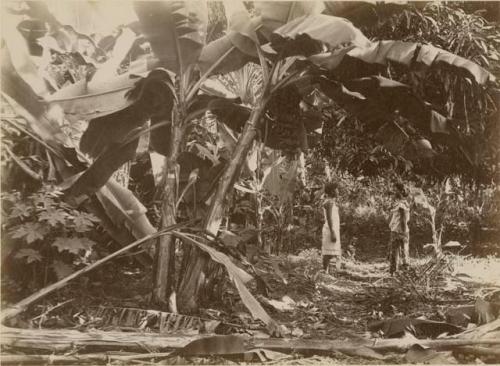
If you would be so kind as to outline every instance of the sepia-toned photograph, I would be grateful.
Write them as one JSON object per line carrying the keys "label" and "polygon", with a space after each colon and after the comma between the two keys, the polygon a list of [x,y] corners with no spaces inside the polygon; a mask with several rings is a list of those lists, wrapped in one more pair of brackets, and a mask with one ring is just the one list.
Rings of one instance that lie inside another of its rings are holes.
{"label": "sepia-toned photograph", "polygon": [[6,365],[281,365],[500,364],[500,1],[429,1],[53,0],[1,0],[0,5],[1,66],[0,199],[1,239],[0,364]]}

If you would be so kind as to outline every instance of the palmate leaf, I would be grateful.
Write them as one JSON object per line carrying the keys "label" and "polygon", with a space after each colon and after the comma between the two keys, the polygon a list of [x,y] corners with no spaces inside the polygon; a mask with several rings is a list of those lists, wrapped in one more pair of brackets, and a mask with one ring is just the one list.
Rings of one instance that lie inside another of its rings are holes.
{"label": "palmate leaf", "polygon": [[86,251],[91,250],[96,243],[88,238],[70,237],[58,237],[51,245],[55,247],[60,252],[67,251],[73,254],[78,254],[81,250]]}
{"label": "palmate leaf", "polygon": [[12,238],[19,239],[25,239],[26,243],[30,244],[38,240],[42,240],[48,233],[48,228],[44,225],[40,223],[27,222],[27,223],[22,224],[15,227],[9,233]]}
{"label": "palmate leaf", "polygon": [[30,206],[22,202],[15,202],[12,207],[9,213],[9,218],[17,218],[28,217],[31,215],[33,208]]}
{"label": "palmate leaf", "polygon": [[68,276],[74,272],[74,270],[72,266],[58,260],[55,260],[51,266],[56,275],[58,279],[59,280],[64,278]]}
{"label": "palmate leaf", "polygon": [[73,214],[74,231],[81,233],[86,232],[90,230],[94,227],[95,223],[100,221],[98,218],[91,214],[85,213],[87,212],[74,211]]}
{"label": "palmate leaf", "polygon": [[29,248],[23,248],[19,250],[18,250],[14,256],[16,258],[23,259],[29,264],[33,262],[41,261],[42,259],[42,255],[36,250]]}
{"label": "palmate leaf", "polygon": [[134,8],[139,19],[143,33],[151,45],[154,52],[164,66],[179,75],[190,65],[195,64],[205,43],[208,15],[206,1],[138,1],[134,3]]}
{"label": "palmate leaf", "polygon": [[49,225],[54,227],[60,224],[64,225],[66,222],[68,215],[64,210],[58,209],[52,209],[54,208],[40,212],[38,215],[38,219],[44,221],[46,221]]}

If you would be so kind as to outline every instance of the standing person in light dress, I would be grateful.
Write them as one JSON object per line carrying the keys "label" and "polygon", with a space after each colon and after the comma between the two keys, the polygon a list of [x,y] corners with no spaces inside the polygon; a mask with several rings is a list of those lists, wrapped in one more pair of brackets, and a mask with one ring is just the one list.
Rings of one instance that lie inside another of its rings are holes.
{"label": "standing person in light dress", "polygon": [[399,182],[395,184],[394,191],[394,200],[391,211],[391,215],[389,225],[390,230],[389,253],[389,266],[390,274],[392,275],[399,270],[400,260],[401,259],[403,269],[408,267],[409,245],[409,230],[410,208],[407,199],[408,194],[405,185]]}
{"label": "standing person in light dress", "polygon": [[340,270],[341,253],[340,230],[340,224],[339,211],[336,200],[338,195],[338,186],[336,182],[329,182],[325,184],[323,205],[324,223],[322,231],[322,254],[323,270],[329,274],[330,264],[335,264],[337,270]]}

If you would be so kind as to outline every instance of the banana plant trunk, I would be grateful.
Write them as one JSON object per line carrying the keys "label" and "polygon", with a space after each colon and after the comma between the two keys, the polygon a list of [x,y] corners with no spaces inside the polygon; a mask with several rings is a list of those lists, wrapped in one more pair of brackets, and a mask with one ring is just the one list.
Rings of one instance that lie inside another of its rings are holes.
{"label": "banana plant trunk", "polygon": [[[254,109],[241,134],[232,155],[232,159],[220,180],[216,191],[212,199],[210,208],[205,220],[204,227],[211,235],[216,235],[222,222],[225,205],[225,198],[232,187],[241,170],[241,168],[256,136],[259,125],[261,115],[264,108],[264,102],[261,105]],[[191,255],[188,261],[185,273],[180,284],[178,294],[178,304],[183,313],[193,313],[197,311],[198,307],[198,295],[206,277],[204,273],[208,260],[208,256],[200,254],[198,250],[191,250]]]}
{"label": "banana plant trunk", "polygon": [[[171,235],[164,235],[159,238],[156,248],[153,297],[153,303],[168,311],[177,312],[176,302],[170,300],[174,290],[175,276],[175,238]],[[171,130],[171,148],[165,159],[163,190],[161,213],[161,229],[167,227],[176,223],[176,211],[177,191],[179,175],[179,167],[177,163],[178,157],[180,153],[183,136],[183,128],[177,123],[173,123]]]}

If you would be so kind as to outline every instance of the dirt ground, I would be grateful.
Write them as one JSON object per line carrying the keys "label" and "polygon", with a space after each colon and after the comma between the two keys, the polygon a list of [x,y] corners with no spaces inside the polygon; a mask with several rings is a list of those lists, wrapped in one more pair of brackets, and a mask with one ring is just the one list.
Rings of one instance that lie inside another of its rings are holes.
{"label": "dirt ground", "polygon": [[[267,285],[266,294],[256,296],[272,318],[281,324],[284,337],[289,338],[342,340],[349,341],[385,336],[380,332],[374,332],[369,326],[377,321],[405,317],[444,321],[448,310],[457,306],[474,304],[476,297],[500,288],[500,258],[473,259],[450,255],[439,265],[422,276],[422,271],[432,263],[430,257],[413,261],[411,270],[393,277],[389,276],[387,263],[382,260],[374,262],[360,262],[353,259],[346,259],[341,270],[331,275],[321,272],[320,253],[316,250],[305,250],[298,255],[259,257],[255,264],[256,271]],[[104,327],[94,321],[88,310],[97,306],[149,309],[150,273],[139,268],[131,267],[116,272],[117,266],[111,263],[88,277],[77,281],[29,309],[11,326],[22,327],[33,327],[87,329],[95,328],[102,329],[121,328],[117,325]],[[239,299],[236,291],[228,281],[222,299],[202,311],[201,316],[217,319],[234,326],[216,327],[215,333],[224,334],[243,332],[258,337],[268,337],[261,322],[253,320]],[[375,364],[381,361],[340,354],[331,356],[303,355],[287,355],[280,363],[292,365],[352,363]],[[205,363],[212,364],[241,362],[212,357],[204,359],[176,359],[177,363]],[[390,354],[384,359],[382,363],[405,363],[404,355]],[[55,305],[65,303],[45,316],[41,325],[35,318]],[[191,329],[181,330],[191,334],[198,332]],[[474,363],[476,359],[460,361]],[[252,293],[260,293],[255,287]]]}

